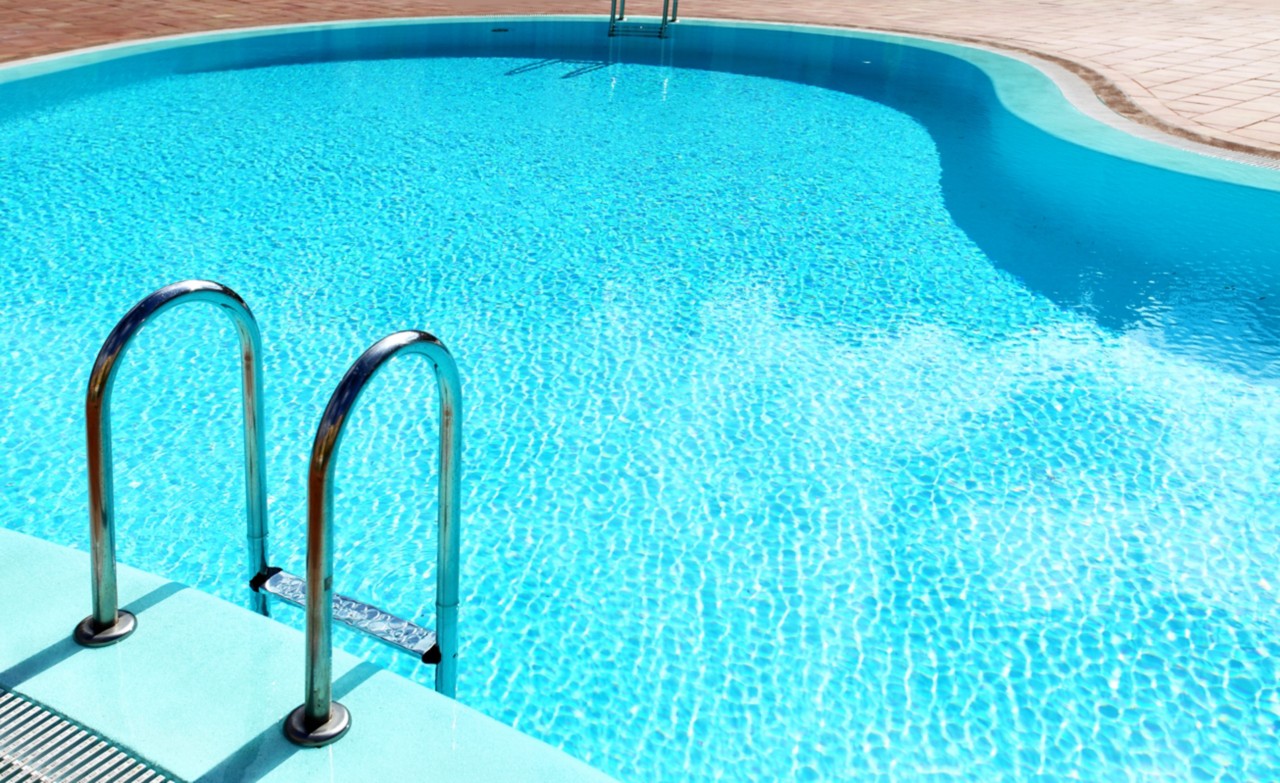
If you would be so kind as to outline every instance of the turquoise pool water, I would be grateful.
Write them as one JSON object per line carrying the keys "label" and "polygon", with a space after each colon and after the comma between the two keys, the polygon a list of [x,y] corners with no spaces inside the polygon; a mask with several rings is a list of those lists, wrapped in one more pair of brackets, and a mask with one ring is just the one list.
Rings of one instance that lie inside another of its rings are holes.
{"label": "turquoise pool water", "polygon": [[[260,63],[235,70],[197,68],[20,106],[0,122],[0,276],[7,303],[0,377],[0,475],[8,526],[84,549],[87,541],[82,395],[92,358],[114,321],[148,291],[182,277],[209,277],[235,288],[255,310],[264,332],[273,562],[301,573],[307,452],[321,411],[340,375],[365,346],[396,328],[428,328],[459,358],[466,402],[460,700],[627,780],[1268,780],[1280,777],[1278,503],[1277,227],[1265,221],[1277,194],[1175,175],[1077,149],[1003,113],[983,80],[957,65],[920,82],[923,67],[877,44],[853,64],[880,68],[865,80],[777,79],[581,55]],[[120,560],[242,602],[243,517],[235,338],[221,314],[194,306],[168,315],[130,352],[115,391]],[[434,390],[424,367],[404,360],[382,375],[349,430],[338,472],[337,590],[429,621],[434,557]],[[433,673],[354,638],[339,641],[427,684]]]}

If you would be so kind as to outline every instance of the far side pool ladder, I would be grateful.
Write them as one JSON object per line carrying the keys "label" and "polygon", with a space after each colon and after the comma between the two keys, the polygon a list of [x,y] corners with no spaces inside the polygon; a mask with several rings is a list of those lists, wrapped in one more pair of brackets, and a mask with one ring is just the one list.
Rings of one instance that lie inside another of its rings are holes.
{"label": "far side pool ladder", "polygon": [[611,12],[608,33],[609,37],[624,36],[666,38],[668,34],[668,26],[677,21],[678,7],[679,0],[663,0],[663,6],[662,15],[658,24],[643,22],[628,22],[626,15],[626,0],[612,0]]}
{"label": "far side pool ladder", "polygon": [[[330,399],[313,445],[308,487],[307,580],[266,565],[267,527],[260,331],[250,309],[234,291],[210,280],[188,280],[159,289],[136,304],[112,330],[96,358],[86,398],[93,612],[76,626],[72,637],[85,647],[102,647],[124,640],[137,626],[135,615],[119,609],[115,553],[115,526],[110,415],[111,395],[116,369],[135,336],[155,317],[180,303],[209,302],[227,311],[236,328],[241,348],[251,608],[266,616],[268,594],[307,609],[306,701],[289,719],[286,733],[299,744],[319,746],[340,738],[350,721],[345,709],[331,699],[331,624],[334,619],[436,667],[435,690],[451,698],[456,694],[457,612],[459,589],[461,399],[457,367],[445,346],[426,332],[406,331],[388,336],[367,350],[349,370]],[[332,592],[332,468],[346,419],[367,383],[386,361],[401,353],[418,353],[430,360],[439,386],[441,415],[436,614],[436,630],[430,631],[379,609]]]}

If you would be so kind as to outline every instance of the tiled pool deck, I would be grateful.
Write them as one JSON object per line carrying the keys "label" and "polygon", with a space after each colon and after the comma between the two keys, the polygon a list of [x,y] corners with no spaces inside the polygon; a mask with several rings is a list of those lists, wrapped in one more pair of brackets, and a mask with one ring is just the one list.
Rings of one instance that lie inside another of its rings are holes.
{"label": "tiled pool deck", "polygon": [[[683,16],[813,23],[923,34],[1031,53],[1059,62],[1084,78],[1107,104],[1124,116],[1201,142],[1280,159],[1280,2],[1273,0],[833,0],[685,0],[680,9]],[[124,40],[224,28],[344,19],[442,15],[608,13],[608,0],[259,0],[251,3],[240,0],[0,0],[0,62]],[[631,14],[654,13],[660,6],[658,0],[630,0]]]}

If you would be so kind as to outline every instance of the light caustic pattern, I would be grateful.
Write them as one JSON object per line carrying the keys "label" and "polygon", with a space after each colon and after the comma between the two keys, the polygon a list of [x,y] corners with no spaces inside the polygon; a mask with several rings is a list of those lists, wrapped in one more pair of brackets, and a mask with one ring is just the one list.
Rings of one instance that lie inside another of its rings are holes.
{"label": "light caustic pattern", "polygon": [[[0,469],[8,526],[83,548],[86,544],[81,395],[92,357],[114,320],[147,291],[182,277],[211,277],[239,291],[260,316],[265,342],[273,561],[301,573],[306,456],[326,398],[349,363],[372,341],[398,328],[428,328],[453,348],[464,374],[465,440],[461,700],[627,780],[1265,781],[1280,778],[1276,486],[1280,406],[1276,386],[1162,350],[1157,334],[1114,333],[1029,291],[992,264],[947,215],[932,140],[910,117],[851,96],[773,80],[635,66],[477,59],[315,64],[160,78],[19,116],[0,125],[0,244],[7,347],[0,357]],[[192,306],[145,333],[119,374],[116,413],[121,560],[242,602],[242,506],[235,339],[218,313]],[[434,391],[426,368],[408,359],[387,369],[353,422],[339,465],[337,590],[430,623],[434,564]],[[339,641],[425,683],[432,671],[344,636]]]}

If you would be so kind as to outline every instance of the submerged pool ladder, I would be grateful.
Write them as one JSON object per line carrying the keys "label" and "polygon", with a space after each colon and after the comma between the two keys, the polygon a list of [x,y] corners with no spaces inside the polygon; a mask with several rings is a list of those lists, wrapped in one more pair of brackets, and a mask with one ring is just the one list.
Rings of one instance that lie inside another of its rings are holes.
{"label": "submerged pool ladder", "polygon": [[611,13],[608,33],[609,37],[622,36],[666,38],[668,34],[668,26],[677,21],[678,5],[679,0],[663,0],[663,9],[661,18],[658,24],[643,22],[626,22],[626,0],[612,0]]}
{"label": "submerged pool ladder", "polygon": [[[87,647],[100,647],[124,640],[137,626],[136,616],[118,607],[110,408],[111,392],[118,364],[138,332],[161,313],[182,303],[207,302],[218,306],[231,317],[239,337],[244,417],[250,605],[255,611],[268,616],[267,594],[306,610],[306,700],[285,720],[284,733],[298,745],[321,746],[339,739],[351,725],[348,711],[332,699],[332,624],[334,620],[436,666],[435,690],[452,698],[456,692],[457,621],[459,566],[461,407],[459,376],[451,354],[439,340],[424,331],[401,331],[379,340],[354,362],[331,397],[314,438],[308,475],[306,580],[267,565],[267,527],[260,331],[250,309],[235,292],[213,281],[187,280],[159,289],[135,305],[112,331],[101,348],[91,372],[86,399],[93,612],[75,627],[74,640]],[[395,356],[412,353],[426,357],[434,371],[440,399],[436,628],[430,630],[333,591],[333,472],[346,421],[369,381]]]}

